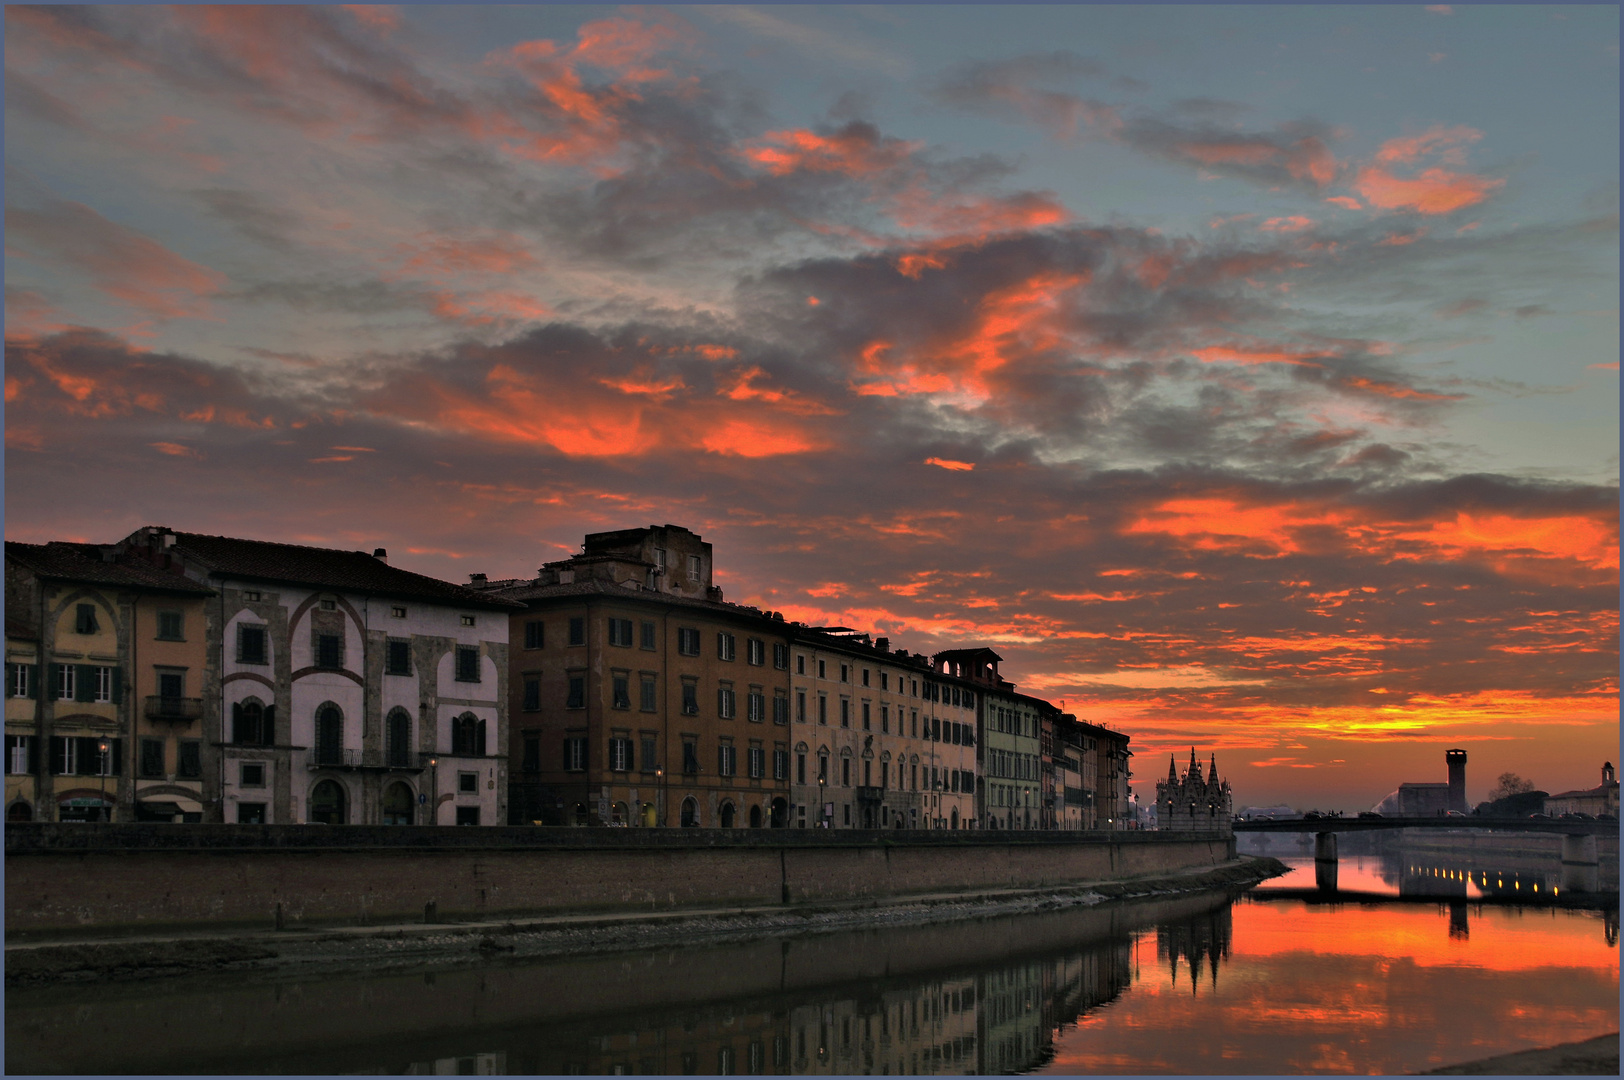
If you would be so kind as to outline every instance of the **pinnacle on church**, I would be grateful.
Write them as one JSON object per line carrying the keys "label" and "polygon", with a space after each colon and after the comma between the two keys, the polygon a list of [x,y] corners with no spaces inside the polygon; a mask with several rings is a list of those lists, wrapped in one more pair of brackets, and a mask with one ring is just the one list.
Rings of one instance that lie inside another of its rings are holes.
{"label": "pinnacle on church", "polygon": [[1218,780],[1218,774],[1216,768],[1215,757],[1215,753],[1210,757],[1210,762],[1208,780],[1208,784],[1216,784]]}
{"label": "pinnacle on church", "polygon": [[1178,780],[1176,768],[1176,760],[1174,756],[1170,754],[1170,759],[1168,779],[1169,784],[1176,784]]}

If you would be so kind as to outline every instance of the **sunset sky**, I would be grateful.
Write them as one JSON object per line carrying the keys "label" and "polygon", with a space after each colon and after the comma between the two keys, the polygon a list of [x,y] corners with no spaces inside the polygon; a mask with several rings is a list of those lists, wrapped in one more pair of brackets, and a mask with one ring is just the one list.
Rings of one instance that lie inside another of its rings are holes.
{"label": "sunset sky", "polygon": [[1363,810],[1404,781],[1443,781],[1445,748],[1467,747],[1471,800],[1509,768],[1551,791],[1593,784],[1618,750],[1618,8],[1419,6],[6,8],[6,537],[112,541],[143,525],[351,548],[387,547],[395,564],[444,578],[529,576],[593,531],[674,522],[706,537],[728,599],[882,634],[910,651],[990,644],[1020,687],[1132,734],[1136,790],[1151,797],[1171,751],[1215,751],[1238,801]]}

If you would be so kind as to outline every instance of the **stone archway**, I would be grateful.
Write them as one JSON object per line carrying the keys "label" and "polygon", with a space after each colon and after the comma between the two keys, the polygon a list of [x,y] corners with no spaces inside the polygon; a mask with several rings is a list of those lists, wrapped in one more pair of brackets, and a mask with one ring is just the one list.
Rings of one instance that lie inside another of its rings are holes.
{"label": "stone archway", "polygon": [[749,818],[749,827],[753,829],[761,829],[763,818],[761,805],[752,805],[750,809]]}
{"label": "stone archway", "polygon": [[338,825],[347,823],[347,798],[343,786],[337,781],[330,779],[323,779],[316,784],[308,798],[307,822]]}
{"label": "stone archway", "polygon": [[697,801],[691,797],[683,799],[680,810],[680,827],[697,827],[699,823],[699,813]]}
{"label": "stone archway", "polygon": [[719,815],[721,828],[731,829],[735,827],[736,810],[734,804],[730,801],[724,801],[720,808]]}
{"label": "stone archway", "polygon": [[384,825],[409,825],[415,823],[415,810],[413,794],[409,786],[401,781],[396,781],[388,786],[383,795],[381,820]]}

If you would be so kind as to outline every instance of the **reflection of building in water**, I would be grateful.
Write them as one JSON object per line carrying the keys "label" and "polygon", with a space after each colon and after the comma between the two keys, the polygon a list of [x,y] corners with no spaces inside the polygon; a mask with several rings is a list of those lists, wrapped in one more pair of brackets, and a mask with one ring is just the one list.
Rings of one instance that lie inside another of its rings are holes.
{"label": "reflection of building in water", "polygon": [[576,1030],[554,1031],[509,1052],[513,1075],[716,1075],[789,1073],[789,1027],[783,1010],[745,1010],[726,1005],[680,1014],[663,1024],[630,1023],[610,1027],[607,1033],[587,1034]]}
{"label": "reflection of building in water", "polygon": [[1449,927],[1448,934],[1451,939],[1468,940],[1470,935],[1468,909],[1467,903],[1462,900],[1449,902]]}
{"label": "reflection of building in water", "polygon": [[506,1054],[499,1051],[454,1057],[439,1058],[428,1062],[414,1062],[403,1070],[403,1075],[507,1075]]}
{"label": "reflection of building in water", "polygon": [[801,1075],[907,1074],[963,1074],[973,1070],[977,1050],[976,1009],[978,998],[974,977],[931,981],[907,990],[882,991],[876,998],[834,1000],[792,1008],[788,1021],[793,1044],[790,1072]]}
{"label": "reflection of building in water", "polygon": [[1159,925],[1157,929],[1157,959],[1168,966],[1173,984],[1177,985],[1180,960],[1188,964],[1193,994],[1201,979],[1204,966],[1209,971],[1211,984],[1216,988],[1220,960],[1228,960],[1230,953],[1232,926],[1231,909],[1227,906],[1220,910],[1182,922]]}

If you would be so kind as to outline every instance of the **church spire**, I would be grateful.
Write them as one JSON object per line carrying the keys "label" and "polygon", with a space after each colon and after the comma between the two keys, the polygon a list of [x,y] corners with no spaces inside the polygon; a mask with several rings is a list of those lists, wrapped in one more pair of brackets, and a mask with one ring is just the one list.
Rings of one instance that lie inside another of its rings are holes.
{"label": "church spire", "polygon": [[1215,756],[1215,752],[1210,759],[1208,782],[1210,784],[1216,785],[1218,781],[1218,774],[1216,769]]}
{"label": "church spire", "polygon": [[1176,760],[1174,756],[1170,754],[1170,759],[1168,781],[1169,785],[1176,785],[1178,782],[1176,767]]}

